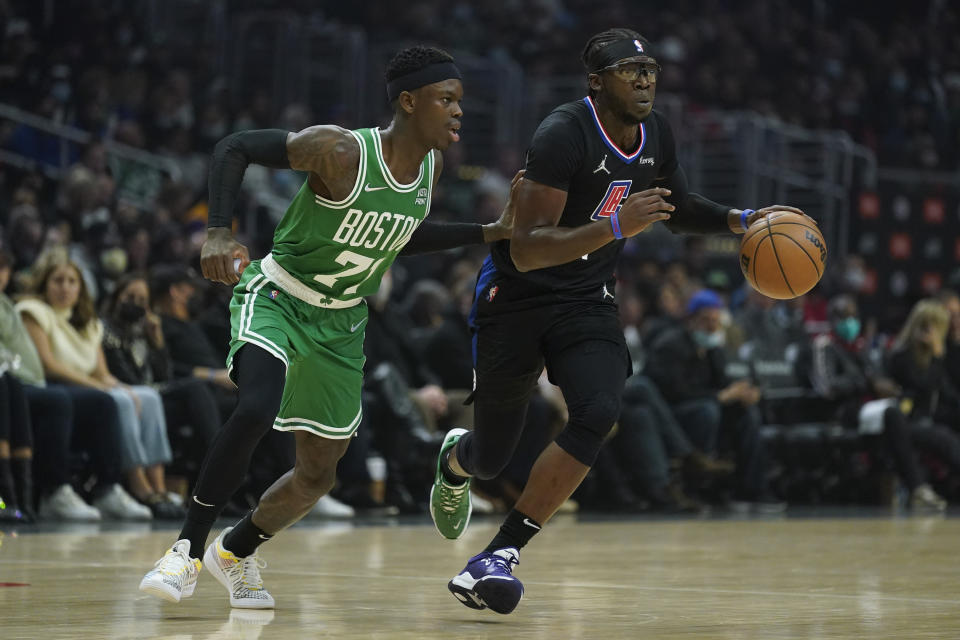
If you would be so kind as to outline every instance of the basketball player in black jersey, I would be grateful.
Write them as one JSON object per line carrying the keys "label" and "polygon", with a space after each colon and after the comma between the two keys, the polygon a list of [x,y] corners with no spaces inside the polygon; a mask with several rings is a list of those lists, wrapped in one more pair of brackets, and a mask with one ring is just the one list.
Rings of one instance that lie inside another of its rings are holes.
{"label": "basketball player in black jersey", "polygon": [[581,55],[588,72],[588,96],[556,108],[539,126],[528,151],[525,176],[514,192],[515,220],[511,239],[495,243],[479,274],[472,315],[476,378],[474,431],[452,430],[443,443],[432,493],[431,513],[439,531],[447,538],[458,538],[469,522],[469,477],[494,478],[510,460],[523,426],[528,400],[544,365],[552,382],[560,387],[569,410],[569,424],[536,460],[524,491],[492,542],[449,582],[449,588],[466,607],[510,613],[522,597],[523,585],[511,574],[520,550],[579,485],[595,460],[602,441],[620,414],[621,393],[632,368],[617,314],[614,271],[625,240],[661,220],[674,232],[741,233],[753,222],[775,211],[803,212],[785,205],[742,211],[688,192],[686,177],[677,160],[673,133],[664,117],[652,109],[660,70],[649,42],[631,29],[612,29],[591,37]]}

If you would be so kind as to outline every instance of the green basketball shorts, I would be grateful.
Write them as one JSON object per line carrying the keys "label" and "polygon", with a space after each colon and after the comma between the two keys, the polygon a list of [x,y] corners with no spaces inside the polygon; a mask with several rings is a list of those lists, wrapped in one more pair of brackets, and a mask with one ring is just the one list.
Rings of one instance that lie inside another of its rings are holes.
{"label": "green basketball shorts", "polygon": [[230,305],[232,338],[227,363],[231,373],[235,354],[245,344],[256,345],[285,363],[286,377],[282,402],[273,428],[284,431],[304,430],[326,438],[343,439],[353,436],[362,418],[361,397],[365,357],[363,353],[364,329],[367,319],[367,307],[365,301],[349,308],[333,309],[314,306],[289,294],[264,276],[259,260],[249,263],[235,287]]}

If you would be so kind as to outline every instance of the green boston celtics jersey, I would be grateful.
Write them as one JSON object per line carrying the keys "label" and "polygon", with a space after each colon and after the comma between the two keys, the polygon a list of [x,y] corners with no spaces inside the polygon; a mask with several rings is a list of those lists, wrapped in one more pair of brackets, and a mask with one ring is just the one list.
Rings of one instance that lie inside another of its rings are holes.
{"label": "green boston celtics jersey", "polygon": [[275,230],[272,257],[281,267],[298,280],[326,298],[349,300],[374,293],[379,287],[382,276],[419,225],[429,214],[434,170],[433,153],[428,153],[422,161],[418,177],[410,184],[401,184],[392,176],[383,157],[380,129],[359,129],[351,132],[361,147],[358,176],[351,193],[343,200],[335,202],[316,195],[305,181]]}

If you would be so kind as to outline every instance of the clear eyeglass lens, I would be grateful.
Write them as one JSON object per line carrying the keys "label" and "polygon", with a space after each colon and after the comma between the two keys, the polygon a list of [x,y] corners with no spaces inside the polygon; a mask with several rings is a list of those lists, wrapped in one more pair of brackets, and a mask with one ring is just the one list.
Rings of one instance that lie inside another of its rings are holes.
{"label": "clear eyeglass lens", "polygon": [[657,82],[660,69],[658,65],[632,64],[614,66],[612,69],[617,76],[623,80],[630,82],[635,82],[643,75],[651,82]]}

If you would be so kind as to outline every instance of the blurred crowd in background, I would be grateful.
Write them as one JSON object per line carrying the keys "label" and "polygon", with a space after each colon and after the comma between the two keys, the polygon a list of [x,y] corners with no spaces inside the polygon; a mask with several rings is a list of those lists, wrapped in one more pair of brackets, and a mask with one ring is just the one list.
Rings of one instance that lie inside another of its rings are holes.
{"label": "blurred crowd in background", "polygon": [[[213,63],[214,46],[156,38],[140,15],[117,2],[66,3],[48,24],[38,3],[0,1],[0,102],[93,134],[90,143],[71,147],[70,167],[59,175],[0,162],[0,491],[9,519],[177,518],[207,444],[232,407],[234,393],[224,365],[229,335],[228,288],[204,282],[195,271],[206,228],[206,182],[210,151],[219,139],[235,130],[276,127],[297,130],[315,123],[323,105],[274,104],[265,92],[251,98],[232,96]],[[630,242],[618,274],[617,296],[634,363],[623,414],[596,468],[567,508],[700,512],[712,507],[777,511],[787,503],[883,503],[935,510],[960,497],[960,302],[949,277],[892,327],[861,314],[864,264],[855,257],[838,265],[810,295],[786,303],[763,298],[724,270],[710,270],[702,239],[690,237],[674,252],[652,256]],[[879,3],[867,11],[851,2],[677,1],[635,19],[636,9],[624,2],[609,3],[601,13],[583,0],[483,3],[415,1],[397,13],[386,3],[238,2],[233,7],[284,8],[360,26],[389,38],[421,40],[481,54],[508,56],[534,75],[576,71],[581,42],[613,24],[631,24],[656,42],[668,89],[704,106],[755,110],[808,128],[843,129],[875,151],[882,165],[956,171],[960,162],[960,13],[946,2],[922,2],[924,9]],[[398,260],[370,305],[363,424],[340,468],[338,488],[317,514],[346,518],[357,512],[422,513],[440,436],[449,425],[470,426],[472,412],[462,403],[473,383],[467,318],[484,247]],[[515,166],[468,167],[455,146],[449,151],[431,212],[439,219],[489,222],[499,216]],[[497,480],[478,484],[478,510],[506,510],[518,496],[534,458],[565,422],[565,409],[557,391],[545,382],[531,405],[526,432],[512,464]],[[302,184],[303,174],[250,167],[238,207],[238,235],[256,258],[267,253],[277,212]],[[291,437],[277,431],[263,441],[247,483],[232,502],[238,514],[293,462]],[[0,119],[0,147],[54,165],[62,149],[53,138]],[[156,153],[175,165],[176,175],[145,170],[108,153],[103,139]],[[520,158],[527,141],[518,139],[510,157]]]}

